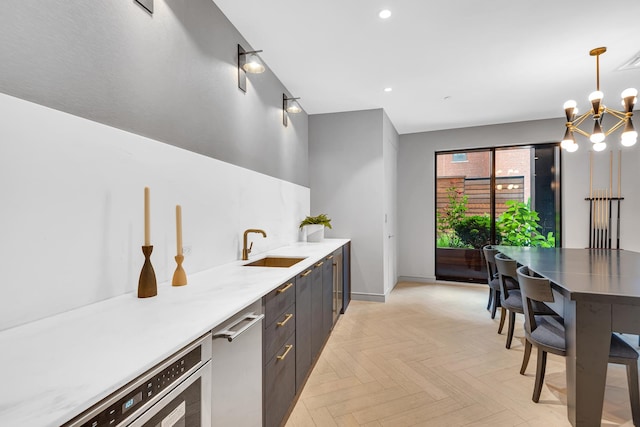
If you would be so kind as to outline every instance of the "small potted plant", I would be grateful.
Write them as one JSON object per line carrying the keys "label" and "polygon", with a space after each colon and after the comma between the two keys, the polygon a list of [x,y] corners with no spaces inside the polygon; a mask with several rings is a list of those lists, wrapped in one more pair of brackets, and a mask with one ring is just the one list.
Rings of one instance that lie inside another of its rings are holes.
{"label": "small potted plant", "polygon": [[326,227],[330,229],[332,228],[331,223],[331,219],[325,214],[321,214],[316,216],[308,216],[300,223],[299,228],[304,231],[305,231],[308,242],[318,242],[324,240],[324,228]]}

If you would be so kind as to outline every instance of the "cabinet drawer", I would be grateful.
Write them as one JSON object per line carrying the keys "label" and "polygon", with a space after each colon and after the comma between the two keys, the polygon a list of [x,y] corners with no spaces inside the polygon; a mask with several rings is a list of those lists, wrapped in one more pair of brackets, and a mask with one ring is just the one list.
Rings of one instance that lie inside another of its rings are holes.
{"label": "cabinet drawer", "polygon": [[265,326],[268,326],[281,316],[287,308],[295,302],[295,280],[294,278],[284,283],[264,297],[265,301]]}
{"label": "cabinet drawer", "polygon": [[264,373],[265,383],[265,425],[268,427],[275,427],[280,426],[295,396],[295,358],[294,335],[291,335],[285,344],[278,351],[276,355],[266,364]]}
{"label": "cabinet drawer", "polygon": [[295,305],[291,305],[285,309],[282,315],[273,322],[265,327],[265,331],[264,338],[265,356],[264,360],[267,361],[271,360],[282,346],[286,344],[286,340],[294,333],[296,325],[295,310]]}

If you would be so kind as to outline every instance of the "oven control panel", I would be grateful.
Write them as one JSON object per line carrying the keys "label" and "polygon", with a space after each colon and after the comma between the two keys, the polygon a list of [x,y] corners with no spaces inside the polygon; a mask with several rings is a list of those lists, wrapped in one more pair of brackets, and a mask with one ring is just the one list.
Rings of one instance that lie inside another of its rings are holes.
{"label": "oven control panel", "polygon": [[202,359],[201,349],[199,345],[185,355],[166,364],[161,364],[162,368],[158,370],[152,370],[153,375],[143,376],[144,381],[136,386],[132,389],[128,386],[106,399],[109,403],[108,407],[96,413],[80,427],[109,427],[118,425],[146,403],[153,400],[164,390],[168,388],[200,363]]}

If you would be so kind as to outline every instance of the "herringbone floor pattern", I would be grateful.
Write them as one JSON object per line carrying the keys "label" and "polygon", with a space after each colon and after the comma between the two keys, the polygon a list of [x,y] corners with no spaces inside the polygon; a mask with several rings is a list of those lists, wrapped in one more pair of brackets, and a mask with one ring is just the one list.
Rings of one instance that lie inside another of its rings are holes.
{"label": "herringbone floor pattern", "polygon": [[[533,351],[526,377],[518,374],[523,352],[523,318],[518,314],[514,342],[510,350],[505,349],[505,334],[497,335],[497,318],[492,320],[485,308],[488,294],[486,286],[435,284],[399,283],[385,304],[353,301],[346,314],[340,318],[285,426],[292,427],[366,426],[370,427],[437,426],[567,426],[564,358],[549,355],[544,388],[539,404],[531,402],[537,351]],[[625,369],[621,366],[609,364],[602,426],[632,425]]]}

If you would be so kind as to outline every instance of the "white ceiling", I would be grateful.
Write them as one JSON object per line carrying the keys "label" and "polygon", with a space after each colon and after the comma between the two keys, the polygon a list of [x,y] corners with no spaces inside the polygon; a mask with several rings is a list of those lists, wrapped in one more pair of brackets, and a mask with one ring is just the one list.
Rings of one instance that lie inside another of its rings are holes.
{"label": "white ceiling", "polygon": [[[452,128],[558,117],[563,117],[562,105],[568,99],[575,99],[581,111],[586,111],[588,94],[595,89],[595,58],[587,54],[593,47],[606,46],[609,50],[600,57],[601,89],[605,94],[605,103],[620,110],[619,93],[627,87],[640,88],[640,69],[617,71],[619,67],[640,52],[640,0],[597,1],[593,0],[438,0],[214,0],[254,49],[263,49],[262,58],[309,114],[383,108],[400,134]],[[378,12],[387,7],[394,14],[386,21],[378,17]],[[383,92],[384,87],[393,87],[393,92]]]}

